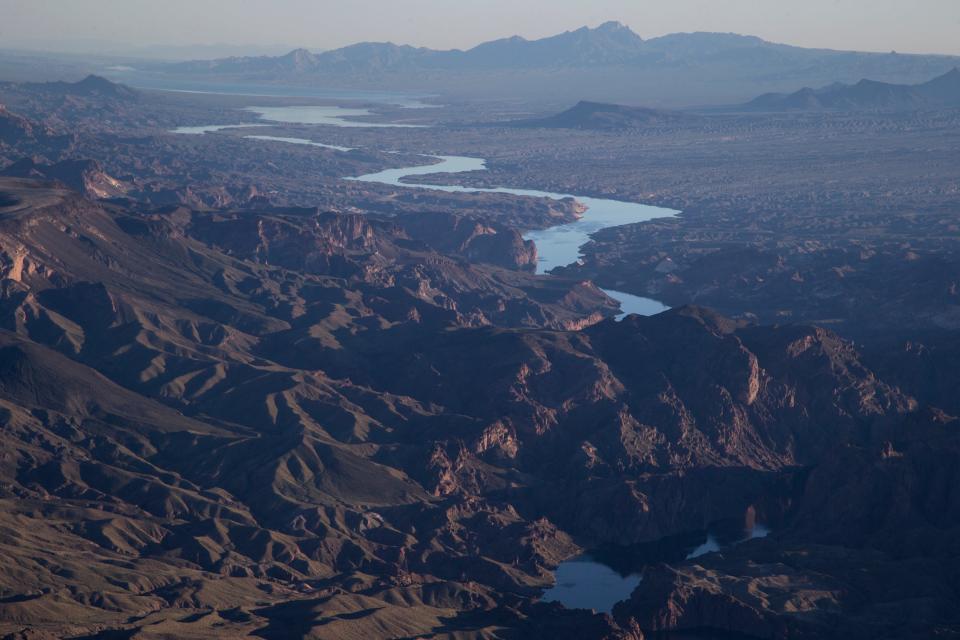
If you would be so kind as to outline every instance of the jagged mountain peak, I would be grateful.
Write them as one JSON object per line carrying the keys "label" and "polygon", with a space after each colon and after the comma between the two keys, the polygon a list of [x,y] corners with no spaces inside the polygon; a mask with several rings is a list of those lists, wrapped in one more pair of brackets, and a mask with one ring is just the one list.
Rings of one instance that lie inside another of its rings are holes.
{"label": "jagged mountain peak", "polygon": [[600,31],[620,31],[625,30],[630,31],[629,27],[619,21],[614,20],[610,20],[603,23],[594,29]]}
{"label": "jagged mountain peak", "polygon": [[643,42],[642,38],[626,25],[617,21],[607,21],[595,27],[584,26],[576,30],[567,32],[554,37],[561,37],[568,34],[575,34],[592,38],[602,42],[611,41],[640,46]]}

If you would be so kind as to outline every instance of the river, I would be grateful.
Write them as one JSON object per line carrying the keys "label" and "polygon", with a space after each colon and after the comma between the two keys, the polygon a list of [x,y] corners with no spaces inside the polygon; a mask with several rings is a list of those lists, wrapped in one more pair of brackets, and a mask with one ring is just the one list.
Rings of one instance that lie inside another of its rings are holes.
{"label": "river", "polygon": [[[579,195],[509,187],[484,188],[434,183],[411,183],[403,180],[409,177],[442,173],[464,173],[486,170],[486,161],[482,158],[437,155],[427,157],[438,161],[433,164],[397,168],[349,178],[356,181],[385,184],[398,187],[465,193],[499,193],[560,200],[571,197],[586,206],[584,214],[576,222],[525,232],[523,238],[535,242],[538,253],[537,274],[544,274],[556,267],[573,264],[582,258],[580,248],[590,240],[590,235],[604,228],[675,216],[678,211],[644,204]],[[382,123],[373,124],[349,119],[369,115],[369,110],[325,106],[263,107],[253,106],[246,108],[264,118],[264,127],[274,122],[350,127],[418,127],[414,125]],[[629,313],[652,315],[670,309],[659,301],[605,288],[605,293],[619,302],[621,307],[618,319]],[[314,146],[349,152],[351,148],[325,144],[306,139],[259,135],[245,137],[254,140],[266,140]],[[198,134],[249,125],[213,125],[173,129],[173,133]]]}
{"label": "river", "polygon": [[[440,161],[435,164],[386,170],[349,179],[358,181],[379,183],[399,187],[415,188],[462,193],[499,193],[559,200],[570,198],[580,202],[588,208],[581,218],[575,222],[527,232],[523,239],[535,241],[539,257],[537,273],[545,273],[556,267],[572,264],[581,258],[580,248],[589,241],[590,234],[607,227],[646,221],[651,219],[676,215],[676,211],[663,208],[629,202],[550,192],[538,190],[506,187],[484,188],[432,183],[415,183],[403,182],[408,177],[441,173],[462,173],[486,170],[485,159],[459,156],[434,156]],[[628,304],[639,309],[644,303],[657,312],[668,309],[656,301],[609,290],[607,294],[618,299],[620,295],[629,296]]]}

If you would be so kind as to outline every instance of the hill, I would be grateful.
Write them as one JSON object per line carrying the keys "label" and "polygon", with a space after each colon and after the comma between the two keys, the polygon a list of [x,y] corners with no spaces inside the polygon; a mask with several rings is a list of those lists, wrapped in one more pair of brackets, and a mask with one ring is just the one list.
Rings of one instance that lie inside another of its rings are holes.
{"label": "hill", "polygon": [[960,108],[960,69],[954,67],[951,71],[923,83],[910,85],[888,83],[864,79],[852,85],[837,83],[818,89],[805,88],[790,94],[772,93],[760,96],[745,105],[745,109],[759,111],[811,110],[831,109],[836,110],[905,110],[951,108]]}
{"label": "hill", "polygon": [[540,119],[527,120],[515,122],[513,126],[523,127],[562,128],[602,130],[619,130],[685,124],[697,121],[700,117],[682,112],[653,109],[643,107],[629,106],[581,101],[573,107],[556,115]]}
{"label": "hill", "polygon": [[63,96],[97,97],[124,100],[136,100],[139,96],[139,92],[122,84],[113,82],[101,76],[91,74],[78,82],[67,82],[59,81],[40,83],[26,83],[27,87],[50,95]]}

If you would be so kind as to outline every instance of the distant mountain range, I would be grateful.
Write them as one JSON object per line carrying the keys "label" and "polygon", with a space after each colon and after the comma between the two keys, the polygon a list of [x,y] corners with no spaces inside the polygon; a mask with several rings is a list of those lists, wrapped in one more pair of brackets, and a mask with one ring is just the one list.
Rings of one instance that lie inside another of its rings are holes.
{"label": "distant mountain range", "polygon": [[382,72],[393,73],[414,70],[475,70],[598,66],[652,62],[660,57],[656,52],[647,50],[646,43],[634,32],[620,23],[608,22],[594,29],[583,28],[543,39],[530,41],[518,36],[487,42],[468,50],[438,50],[386,43],[365,42],[330,51],[315,54],[305,49],[297,49],[283,56],[232,57],[218,60],[185,62],[171,65],[169,69],[189,72],[238,73],[244,74],[265,72],[299,74],[322,73],[359,73]]}
{"label": "distant mountain range", "polygon": [[256,56],[138,66],[138,71],[205,82],[238,81],[440,93],[462,97],[513,98],[559,103],[586,100],[601,102],[629,102],[660,106],[739,103],[764,92],[790,92],[801,86],[818,86],[870,77],[886,83],[914,83],[960,66],[960,57],[887,53],[866,53],[804,48],[768,42],[756,37],[721,33],[679,33],[645,40],[621,23],[607,22],[595,28],[585,27],[535,41],[516,36],[484,43],[467,50],[436,50],[396,44],[366,42],[316,54],[301,48],[282,56]]}
{"label": "distant mountain range", "polygon": [[903,110],[960,107],[960,69],[955,67],[950,71],[927,82],[912,85],[888,83],[864,79],[852,85],[837,83],[818,89],[805,88],[790,94],[771,93],[760,96],[748,103],[745,108],[758,111],[811,110],[826,109],[849,110],[879,109],[884,110]]}
{"label": "distant mountain range", "polygon": [[[836,83],[817,90],[806,88],[789,94],[771,93],[760,96],[743,105],[715,110],[706,113],[751,111],[762,112],[834,110],[843,111],[906,111],[951,108],[960,108],[960,68],[955,68],[945,74],[923,83],[911,85],[893,84],[864,79],[852,85]],[[510,126],[527,127],[606,130],[618,130],[672,126],[694,123],[707,117],[687,111],[666,110],[637,106],[581,101],[571,108],[551,116],[512,122]]]}

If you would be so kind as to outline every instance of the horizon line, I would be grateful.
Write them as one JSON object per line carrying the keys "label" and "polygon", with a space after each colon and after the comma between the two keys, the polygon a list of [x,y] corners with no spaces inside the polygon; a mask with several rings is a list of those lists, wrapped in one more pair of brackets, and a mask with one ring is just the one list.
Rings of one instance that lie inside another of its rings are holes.
{"label": "horizon line", "polygon": [[[316,55],[363,44],[379,44],[441,52],[466,52],[485,44],[518,38],[528,42],[535,42],[583,30],[593,31],[610,24],[620,25],[647,42],[675,35],[728,35],[746,38],[755,38],[767,44],[805,49],[838,52],[901,55],[960,57],[960,52],[954,53],[889,49],[853,49],[830,46],[810,46],[767,39],[760,35],[730,31],[676,31],[650,36],[642,36],[628,24],[619,20],[606,20],[593,27],[586,25],[539,37],[530,38],[517,33],[483,40],[469,46],[448,48],[438,48],[422,45],[395,42],[391,40],[358,40],[344,45],[327,48],[279,43],[258,45],[251,43],[242,44],[227,42],[177,44],[156,42],[147,44],[93,39],[80,41],[88,42],[90,46],[105,47],[109,50],[98,52],[89,50],[48,48],[41,44],[22,44],[0,47],[0,51],[15,53],[26,53],[110,58],[127,57],[152,60],[197,61],[253,57],[282,57],[300,49]],[[151,49],[183,49],[216,47],[231,48],[274,49],[283,51],[275,54],[257,53],[223,56],[214,58],[166,58],[161,55],[143,55],[143,51]]]}

